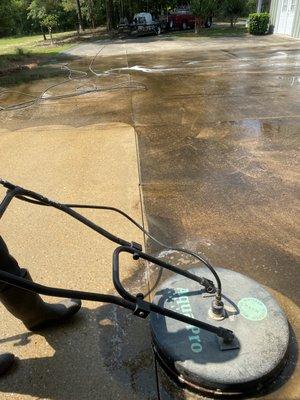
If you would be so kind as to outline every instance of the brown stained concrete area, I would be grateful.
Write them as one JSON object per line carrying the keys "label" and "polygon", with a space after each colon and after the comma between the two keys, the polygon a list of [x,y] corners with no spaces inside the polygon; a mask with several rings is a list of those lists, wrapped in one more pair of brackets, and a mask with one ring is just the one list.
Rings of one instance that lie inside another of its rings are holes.
{"label": "brown stained concrete area", "polygon": [[[297,358],[300,331],[299,308],[299,173],[299,136],[300,126],[299,65],[300,57],[297,42],[296,49],[284,50],[279,48],[238,50],[225,49],[217,52],[206,50],[199,54],[177,54],[175,58],[166,53],[155,59],[155,65],[171,65],[169,72],[146,75],[146,85],[152,89],[145,93],[143,101],[135,94],[133,101],[134,118],[138,135],[141,164],[141,182],[146,215],[151,231],[167,243],[199,251],[207,257],[214,265],[227,267],[246,274],[267,287],[274,295],[287,313],[293,330],[289,363],[279,379],[267,389],[256,396],[271,399],[296,399],[300,397],[299,383],[300,373]],[[198,397],[185,391],[178,391],[159,367],[160,399],[193,399]],[[193,262],[190,258],[170,253],[164,257],[186,268]],[[162,281],[169,274],[154,272],[153,283],[158,276]],[[135,54],[130,64],[135,65],[141,62],[141,56]],[[151,246],[152,250],[159,252],[158,248]]]}
{"label": "brown stained concrete area", "polygon": [[[72,49],[67,56],[78,57],[70,62],[71,67],[87,71],[92,58],[101,50],[93,62],[96,73],[114,70],[114,75],[92,76],[79,82],[74,80],[50,90],[52,96],[74,91],[81,85],[103,85],[103,92],[61,99],[38,101],[33,107],[0,113],[0,119],[5,131],[0,137],[2,169],[2,154],[13,152],[15,159],[22,159],[21,136],[31,153],[36,146],[43,146],[49,135],[39,137],[45,126],[56,125],[54,147],[57,140],[60,145],[54,148],[62,158],[78,136],[81,148],[73,155],[80,167],[73,184],[66,183],[69,172],[67,165],[57,160],[45,187],[42,178],[50,172],[33,168],[35,155],[28,162],[35,174],[31,177],[23,167],[19,169],[21,183],[61,198],[118,205],[137,216],[127,194],[125,181],[138,172],[126,171],[126,160],[115,170],[104,170],[112,179],[121,184],[112,195],[109,184],[101,181],[105,163],[122,160],[124,152],[119,146],[120,139],[125,146],[128,136],[120,134],[117,140],[110,143],[110,133],[120,123],[134,126],[137,138],[144,222],[151,232],[165,242],[201,252],[215,265],[228,267],[246,274],[267,287],[286,311],[292,328],[291,354],[287,367],[273,384],[254,397],[276,400],[298,400],[300,373],[297,357],[300,334],[299,307],[299,210],[300,42],[282,37],[213,39],[173,39],[171,35],[158,38],[146,38],[88,44]],[[155,370],[147,325],[110,306],[96,307],[96,315],[89,309],[82,313],[82,319],[69,326],[66,331],[51,332],[52,354],[43,336],[34,351],[26,341],[31,338],[20,325],[8,317],[11,336],[18,334],[16,350],[31,352],[29,357],[41,359],[39,348],[46,353],[41,366],[26,361],[4,381],[0,381],[1,396],[9,396],[8,391],[19,393],[19,398],[80,399],[112,399],[116,398],[196,400],[205,398],[176,387],[158,366]],[[62,259],[66,260],[66,273],[62,285],[78,284],[94,288],[104,278],[104,287],[109,289],[110,259],[95,252],[95,245],[90,245],[91,272],[81,263],[75,277],[73,266],[82,254],[82,230],[78,224],[71,234],[72,221],[62,231],[70,247],[67,251],[60,247],[54,255],[55,266]],[[56,275],[41,273],[40,263],[44,258],[47,266],[52,265],[49,255],[55,240],[46,233],[46,238],[30,255],[37,278],[51,284],[56,283]],[[151,287],[168,276],[150,265],[148,270],[129,268],[126,283],[134,290],[146,284],[149,273]],[[148,250],[185,268],[195,264],[191,258],[165,251],[147,241]],[[59,77],[15,85],[15,90],[39,94],[48,86],[63,80]],[[136,231],[110,217],[101,214],[100,221],[134,238],[139,237]],[[35,229],[25,224],[17,207],[10,218],[10,224],[21,224],[22,239],[29,228],[32,237]],[[142,82],[148,90],[134,89],[108,90],[112,83]],[[98,149],[94,147],[95,139],[86,139],[86,128],[102,123]],[[46,217],[44,212],[21,205],[32,216],[35,226]],[[47,223],[55,235],[62,227],[62,218],[55,223],[48,215]],[[23,101],[22,95],[12,94],[1,99],[8,104]],[[51,375],[53,364],[57,383],[50,382],[45,376],[48,367]],[[25,244],[13,247],[25,261]],[[14,342],[4,336],[0,346],[12,346]],[[86,244],[100,239],[87,232]],[[95,264],[95,256],[103,270],[107,275],[100,274]],[[68,376],[70,380],[69,390],[60,382]],[[50,182],[58,176],[62,190]],[[9,163],[5,171],[13,173],[15,164]],[[91,358],[85,358],[81,366],[82,355],[87,350]],[[71,136],[65,135],[62,125],[67,125]],[[71,346],[60,345],[61,335]],[[86,155],[92,153],[91,162],[86,164]],[[13,230],[9,229],[10,241],[14,242]],[[71,368],[65,360],[72,360]],[[85,186],[80,187],[82,176]],[[50,358],[57,347],[54,359]],[[91,213],[98,220],[98,213]],[[73,350],[79,342],[79,350]],[[84,279],[83,272],[90,274]],[[92,189],[99,186],[97,193]],[[105,249],[112,249],[107,243]]]}

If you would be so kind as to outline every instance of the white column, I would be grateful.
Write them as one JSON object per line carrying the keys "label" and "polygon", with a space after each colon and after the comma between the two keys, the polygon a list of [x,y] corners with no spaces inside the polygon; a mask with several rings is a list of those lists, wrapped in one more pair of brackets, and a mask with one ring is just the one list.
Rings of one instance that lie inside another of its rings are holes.
{"label": "white column", "polygon": [[257,5],[257,13],[260,13],[262,9],[263,1],[264,0],[258,0]]}

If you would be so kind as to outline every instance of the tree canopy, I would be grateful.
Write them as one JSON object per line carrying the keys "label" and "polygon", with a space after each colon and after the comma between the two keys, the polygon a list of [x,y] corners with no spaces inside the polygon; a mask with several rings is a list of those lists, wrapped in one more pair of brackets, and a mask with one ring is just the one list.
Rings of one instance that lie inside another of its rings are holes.
{"label": "tree canopy", "polygon": [[61,30],[74,30],[78,25],[78,8],[77,3],[79,4],[82,18],[82,25],[93,27],[105,23],[106,4],[106,0],[6,0],[0,2],[0,36],[4,36],[37,33],[41,31],[42,22],[47,15],[55,15],[57,22],[57,27]]}
{"label": "tree canopy", "polygon": [[[203,19],[219,14],[229,19],[233,23],[237,17],[252,12],[257,0],[190,0],[185,2],[181,0],[6,0],[0,1],[0,36],[40,33],[44,25],[43,20],[50,15],[55,15],[56,24],[56,28],[62,31],[66,30],[83,29],[86,27],[96,27],[108,21],[109,28],[117,24],[122,17],[132,18],[135,13],[145,11],[153,12],[157,15],[164,11],[169,11],[180,5],[189,3],[195,15],[198,19]],[[265,0],[266,4],[270,0]]]}
{"label": "tree canopy", "polygon": [[219,10],[220,6],[220,0],[191,0],[191,7],[192,11],[196,17],[198,17],[202,19],[205,19],[211,16],[215,15],[215,13]]}
{"label": "tree canopy", "polygon": [[230,20],[232,28],[234,26],[237,20],[241,15],[246,14],[246,9],[247,5],[245,1],[246,0],[224,0],[223,6],[223,10],[224,16]]}

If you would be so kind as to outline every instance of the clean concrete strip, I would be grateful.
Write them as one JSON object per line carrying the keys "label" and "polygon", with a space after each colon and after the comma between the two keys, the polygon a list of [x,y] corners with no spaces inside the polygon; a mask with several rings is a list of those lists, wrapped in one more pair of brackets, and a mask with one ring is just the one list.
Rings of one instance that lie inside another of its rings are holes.
{"label": "clean concrete strip", "polygon": [[[77,319],[67,326],[39,334],[28,333],[22,323],[16,320],[1,306],[0,311],[1,330],[0,335],[0,351],[11,351],[20,358],[17,368],[0,381],[0,399],[29,399],[44,398],[65,400],[106,398],[123,399],[154,399],[155,380],[148,337],[148,329],[145,321],[138,321],[127,312],[112,306],[85,302],[84,307]],[[114,206],[122,209],[138,221],[142,221],[138,177],[136,147],[133,128],[125,124],[97,125],[76,128],[69,126],[44,126],[14,131],[0,130],[0,177],[43,194],[61,202],[74,202]],[[7,241],[12,252],[24,267],[28,267],[36,282],[53,286],[107,293],[113,293],[111,260],[113,251],[116,246],[71,218],[53,209],[31,205],[15,200],[1,221],[1,234]],[[122,217],[110,212],[87,210],[84,214],[110,231],[128,240],[143,241],[142,235]],[[122,276],[129,288],[147,284],[141,280],[146,276],[138,265],[129,258],[122,260]],[[146,365],[137,372],[135,363],[150,350]],[[140,389],[133,384],[123,383],[124,376],[134,374]],[[138,270],[141,274],[140,281],[135,283]],[[6,193],[1,188],[0,195]],[[102,395],[106,390],[109,396]]]}

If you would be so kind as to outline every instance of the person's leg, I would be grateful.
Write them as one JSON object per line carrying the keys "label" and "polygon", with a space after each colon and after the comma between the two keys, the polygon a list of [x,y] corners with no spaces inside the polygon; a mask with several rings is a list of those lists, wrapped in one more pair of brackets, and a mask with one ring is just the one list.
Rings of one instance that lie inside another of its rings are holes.
{"label": "person's leg", "polygon": [[[10,255],[7,247],[6,244],[1,236],[0,237],[0,269],[6,272],[19,276],[21,275],[21,270],[19,266],[17,261]],[[4,288],[4,284],[0,282],[0,291],[1,289],[1,284]]]}
{"label": "person's leg", "polygon": [[[20,275],[21,270],[20,269],[17,262],[11,257],[9,257],[9,253],[6,245],[4,241],[0,235],[0,268],[5,271],[11,273],[15,275]],[[9,353],[0,353],[0,376],[4,375],[12,366],[15,358],[13,354]],[[5,284],[0,281],[0,292],[4,288]]]}
{"label": "person's leg", "polygon": [[[36,330],[51,325],[59,324],[76,313],[81,308],[81,302],[77,300],[72,300],[68,299],[58,304],[51,304],[44,302],[39,295],[4,283],[0,287],[0,300],[7,310],[13,314],[17,318],[21,320],[29,330]],[[0,269],[15,275],[20,276],[28,280],[32,281],[31,277],[28,271],[19,267],[18,263],[10,254],[5,242],[0,235]]]}
{"label": "person's leg", "polygon": [[[17,318],[21,320],[29,330],[37,330],[49,326],[58,325],[62,323],[79,311],[82,303],[78,300],[73,300],[69,299],[57,304],[51,304],[44,302],[38,294],[34,293],[0,282],[0,300],[6,309]],[[9,251],[2,237],[0,235],[0,269],[7,272],[24,278],[28,280],[32,281],[28,271],[19,267],[18,263],[9,253]],[[0,375],[2,370],[6,370],[5,366],[9,365],[12,355],[3,353],[0,357]]]}
{"label": "person's leg", "polygon": [[3,375],[10,369],[14,362],[15,358],[13,354],[9,353],[0,353],[0,377]]}

